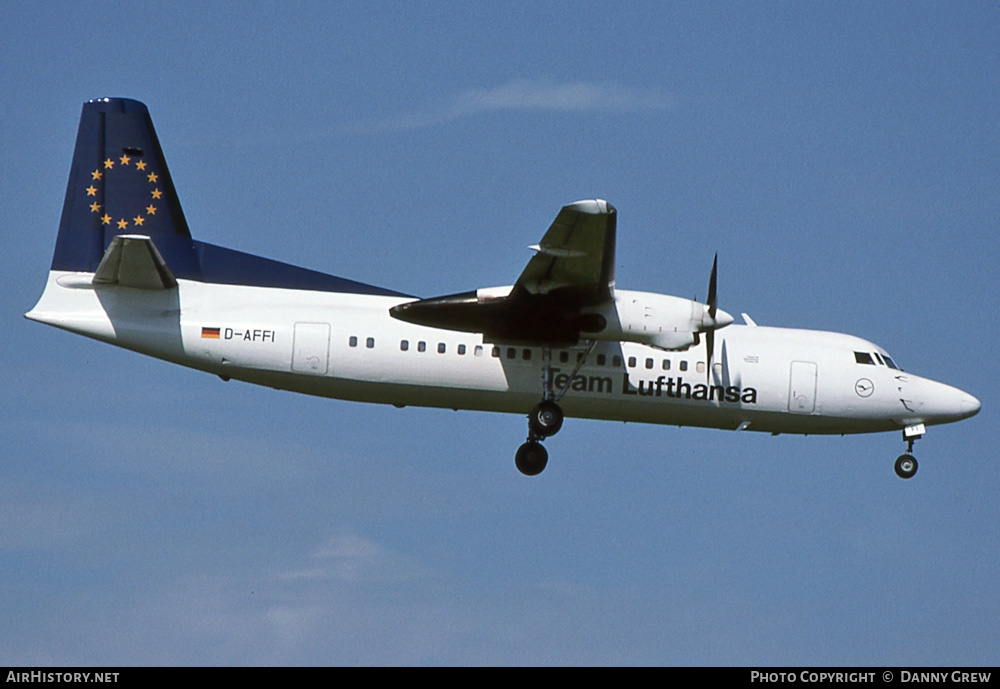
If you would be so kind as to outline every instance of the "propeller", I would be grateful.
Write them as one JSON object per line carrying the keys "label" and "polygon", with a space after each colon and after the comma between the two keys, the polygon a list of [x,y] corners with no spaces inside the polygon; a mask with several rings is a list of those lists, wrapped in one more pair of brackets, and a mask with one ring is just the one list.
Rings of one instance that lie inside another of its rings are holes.
{"label": "propeller", "polygon": [[708,314],[713,324],[706,332],[707,364],[706,368],[708,383],[711,379],[714,348],[714,333],[717,326],[716,317],[718,312],[717,295],[717,262],[718,256],[716,252],[713,262],[713,266],[710,278],[707,301],[708,309]]}

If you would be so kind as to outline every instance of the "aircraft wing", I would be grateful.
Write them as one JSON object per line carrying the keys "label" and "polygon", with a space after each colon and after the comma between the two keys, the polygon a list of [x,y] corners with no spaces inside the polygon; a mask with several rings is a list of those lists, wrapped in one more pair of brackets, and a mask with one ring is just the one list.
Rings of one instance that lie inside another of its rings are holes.
{"label": "aircraft wing", "polygon": [[574,203],[563,207],[539,244],[532,247],[536,252],[515,284],[514,292],[522,290],[534,295],[543,295],[561,292],[572,292],[589,305],[613,299],[615,236],[615,209],[603,200],[589,200]]}
{"label": "aircraft wing", "polygon": [[483,334],[486,340],[543,345],[570,345],[578,343],[580,332],[597,330],[593,315],[582,311],[614,300],[614,261],[616,210],[604,200],[584,200],[563,207],[538,245],[532,247],[536,252],[509,292],[501,295],[492,290],[480,290],[410,302],[393,307],[389,312],[397,319],[428,326]]}

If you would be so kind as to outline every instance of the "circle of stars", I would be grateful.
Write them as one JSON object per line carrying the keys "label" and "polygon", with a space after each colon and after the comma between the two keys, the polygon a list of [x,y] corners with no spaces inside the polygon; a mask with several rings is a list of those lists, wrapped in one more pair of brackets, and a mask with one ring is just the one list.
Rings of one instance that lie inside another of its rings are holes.
{"label": "circle of stars", "polygon": [[[107,226],[115,225],[120,230],[125,230],[131,226],[141,228],[148,219],[156,215],[163,193],[159,186],[159,176],[151,169],[147,172],[148,164],[139,156],[130,157],[127,152],[116,160],[111,158],[104,159],[102,166],[92,171],[89,186],[85,189],[87,197],[91,199],[89,206],[90,212],[96,214],[102,225]],[[119,170],[129,169],[145,176],[150,186],[150,195],[149,204],[132,218],[125,217],[113,218],[99,201],[102,195],[100,185],[107,182],[107,175],[117,168]]]}

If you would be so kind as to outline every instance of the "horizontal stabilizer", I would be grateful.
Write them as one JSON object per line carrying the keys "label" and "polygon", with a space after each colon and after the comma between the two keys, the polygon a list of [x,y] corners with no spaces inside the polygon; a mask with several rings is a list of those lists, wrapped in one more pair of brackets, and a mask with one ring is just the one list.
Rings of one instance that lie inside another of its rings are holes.
{"label": "horizontal stabilizer", "polygon": [[177,286],[176,279],[150,237],[142,235],[119,235],[114,238],[106,250],[94,276],[93,283],[100,285],[116,285],[144,289],[171,289]]}

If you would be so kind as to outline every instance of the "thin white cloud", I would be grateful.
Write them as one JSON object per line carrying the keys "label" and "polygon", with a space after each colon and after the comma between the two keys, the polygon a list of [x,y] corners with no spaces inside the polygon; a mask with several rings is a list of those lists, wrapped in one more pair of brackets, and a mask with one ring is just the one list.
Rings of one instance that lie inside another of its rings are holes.
{"label": "thin white cloud", "polygon": [[601,111],[630,112],[646,110],[661,110],[671,108],[671,101],[665,94],[657,90],[642,91],[618,84],[606,82],[602,83],[577,82],[557,83],[550,81],[515,80],[491,89],[471,89],[457,96],[450,109],[450,116],[456,117],[498,110],[524,110],[533,109],[571,111]]}
{"label": "thin white cloud", "polygon": [[434,126],[460,118],[500,111],[524,111],[533,110],[575,112],[609,112],[628,113],[665,110],[674,108],[674,99],[658,88],[638,89],[612,82],[594,82],[580,81],[558,82],[547,79],[515,79],[495,87],[469,89],[432,106],[386,118],[380,121],[351,128],[355,132],[398,131]]}
{"label": "thin white cloud", "polygon": [[402,612],[386,602],[382,595],[405,590],[412,600],[428,594],[429,569],[411,557],[392,550],[372,540],[345,530],[334,535],[312,552],[305,566],[279,573],[275,578],[283,592],[274,598],[263,619],[277,639],[294,647],[308,646],[317,635],[341,640],[382,633],[387,616],[407,619],[412,612],[407,605]]}
{"label": "thin white cloud", "polygon": [[407,556],[390,550],[370,540],[351,533],[334,535],[313,553],[311,566],[284,573],[279,578],[287,580],[301,579],[332,580],[350,583],[361,583],[379,581],[402,581],[423,577],[427,573],[424,567]]}

